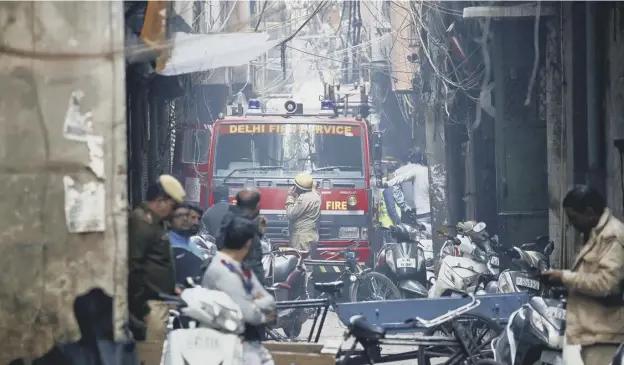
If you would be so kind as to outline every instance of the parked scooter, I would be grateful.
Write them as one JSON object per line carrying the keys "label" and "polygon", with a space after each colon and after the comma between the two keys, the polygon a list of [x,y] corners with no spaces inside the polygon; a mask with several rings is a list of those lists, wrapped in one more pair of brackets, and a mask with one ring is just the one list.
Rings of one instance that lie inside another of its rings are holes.
{"label": "parked scooter", "polygon": [[558,290],[550,287],[547,296],[530,298],[529,302],[511,315],[506,330],[497,338],[492,341],[495,360],[509,365],[531,365],[536,363],[543,364],[564,365],[562,353],[564,343],[566,310],[566,299],[560,299],[565,294],[565,290]]}
{"label": "parked scooter", "polygon": [[[442,258],[439,263],[440,267],[435,282],[429,290],[428,297],[433,298],[444,296],[451,296],[458,292],[474,292],[478,294],[493,293],[497,291],[497,284],[496,279],[499,273],[500,259],[498,253],[492,248],[492,244],[498,245],[496,237],[490,238],[485,230],[486,223],[469,221],[458,223],[457,227],[458,233],[457,237],[442,231],[437,232],[442,235],[458,249],[461,256],[447,255]],[[483,290],[477,290],[481,284],[484,284]],[[483,278],[488,278],[484,283]]]}
{"label": "parked scooter", "polygon": [[170,365],[187,363],[188,359],[200,356],[205,364],[243,364],[242,347],[239,336],[243,333],[245,326],[240,308],[226,293],[206,289],[196,285],[191,278],[187,278],[188,288],[184,290],[180,296],[161,295],[161,299],[176,309],[170,309],[170,316],[161,365]]}
{"label": "parked scooter", "polygon": [[550,241],[548,236],[541,236],[531,243],[526,243],[519,247],[514,247],[507,251],[507,257],[511,260],[510,269],[505,270],[499,275],[498,282],[498,292],[503,293],[522,292],[526,292],[532,295],[545,295],[546,287],[539,281],[539,274],[550,266],[550,256],[554,249],[554,242]]}
{"label": "parked scooter", "polygon": [[399,288],[404,298],[416,298],[427,297],[428,292],[427,289],[428,283],[426,262],[423,247],[420,241],[423,232],[425,228],[421,225],[415,228],[405,223],[390,227],[389,233],[397,242],[386,242],[380,250],[375,267],[375,271],[379,272],[392,280]]}
{"label": "parked scooter", "polygon": [[[263,249],[263,265],[265,273],[265,279],[264,283],[268,290],[274,294],[277,301],[287,301],[304,300],[309,298],[307,290],[307,275],[304,260],[307,256],[307,252],[301,252],[293,249],[284,251],[276,250],[271,250],[271,245],[267,238],[261,241]],[[293,339],[300,335],[303,323],[307,320],[308,316],[305,309],[298,308],[296,309],[286,309],[278,310],[276,324],[272,327],[276,329],[282,329],[289,339]]]}

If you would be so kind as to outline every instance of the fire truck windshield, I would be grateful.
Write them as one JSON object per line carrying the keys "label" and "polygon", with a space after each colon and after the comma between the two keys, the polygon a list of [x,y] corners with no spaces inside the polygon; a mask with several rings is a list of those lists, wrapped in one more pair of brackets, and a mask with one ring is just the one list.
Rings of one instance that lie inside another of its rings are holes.
{"label": "fire truck windshield", "polygon": [[[327,178],[365,178],[365,165],[363,145],[363,132],[361,126],[331,123],[306,124],[292,123],[238,123],[222,124],[217,128],[214,162],[214,177],[256,176],[280,178],[290,178],[301,172],[308,171]],[[273,168],[262,168],[269,166]]]}

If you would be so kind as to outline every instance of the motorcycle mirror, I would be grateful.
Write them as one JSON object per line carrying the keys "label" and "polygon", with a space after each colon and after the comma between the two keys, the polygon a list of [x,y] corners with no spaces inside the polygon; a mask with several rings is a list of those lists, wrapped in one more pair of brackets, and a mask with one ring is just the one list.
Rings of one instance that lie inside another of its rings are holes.
{"label": "motorcycle mirror", "polygon": [[472,231],[476,233],[479,233],[486,229],[486,224],[483,222],[479,222],[473,227]]}
{"label": "motorcycle mirror", "polygon": [[196,284],[193,278],[191,277],[187,277],[186,280],[186,287],[188,288],[192,288],[196,286]]}
{"label": "motorcycle mirror", "polygon": [[552,241],[548,243],[544,249],[544,255],[549,256],[551,255],[554,250],[554,241],[553,243]]}

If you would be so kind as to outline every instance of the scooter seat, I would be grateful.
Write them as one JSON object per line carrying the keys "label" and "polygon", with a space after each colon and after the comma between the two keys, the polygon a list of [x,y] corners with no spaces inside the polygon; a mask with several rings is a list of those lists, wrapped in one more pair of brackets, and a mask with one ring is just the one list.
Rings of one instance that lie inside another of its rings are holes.
{"label": "scooter seat", "polygon": [[383,339],[385,337],[386,331],[385,329],[379,326],[370,323],[366,321],[365,317],[361,315],[355,315],[350,318],[349,328],[353,336],[358,339],[377,340]]}
{"label": "scooter seat", "polygon": [[274,282],[285,282],[289,275],[291,273],[295,270],[297,265],[298,259],[294,256],[279,256],[275,258],[273,265],[274,265],[274,279],[273,277]]}
{"label": "scooter seat", "polygon": [[318,291],[324,293],[331,293],[333,294],[339,292],[344,286],[344,282],[342,281],[337,281],[333,282],[328,282],[314,283],[314,288]]}

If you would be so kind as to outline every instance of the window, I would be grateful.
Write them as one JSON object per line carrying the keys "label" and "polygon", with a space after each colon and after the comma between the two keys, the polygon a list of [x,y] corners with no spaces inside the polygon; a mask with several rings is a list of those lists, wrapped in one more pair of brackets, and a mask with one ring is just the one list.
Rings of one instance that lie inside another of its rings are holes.
{"label": "window", "polygon": [[209,136],[209,132],[204,130],[186,130],[183,135],[183,140],[182,163],[203,164],[207,163],[210,144]]}
{"label": "window", "polygon": [[[214,166],[214,176],[226,176],[236,170],[245,169],[246,176],[256,175],[258,176],[291,177],[300,172],[314,170],[314,176],[349,178],[363,178],[365,173],[363,143],[364,136],[360,127],[351,125],[319,124],[229,124],[220,126],[218,133]],[[265,167],[276,167],[269,170]]]}

